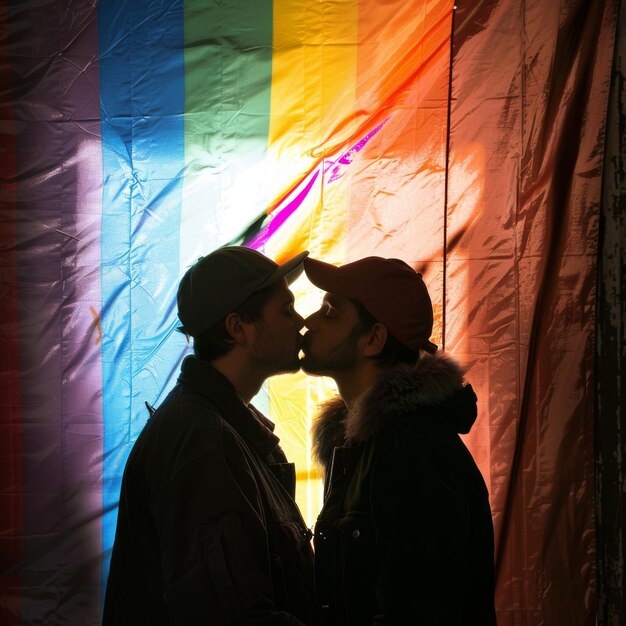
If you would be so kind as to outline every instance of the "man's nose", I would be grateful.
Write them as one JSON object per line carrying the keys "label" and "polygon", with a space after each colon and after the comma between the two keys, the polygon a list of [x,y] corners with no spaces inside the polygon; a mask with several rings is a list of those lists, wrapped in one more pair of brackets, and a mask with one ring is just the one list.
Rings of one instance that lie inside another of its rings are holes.
{"label": "man's nose", "polygon": [[297,324],[298,330],[302,329],[304,325],[305,321],[303,317],[296,311],[295,313],[295,317]]}
{"label": "man's nose", "polygon": [[315,313],[313,313],[303,320],[303,323],[306,328],[310,330],[313,330],[314,323]]}

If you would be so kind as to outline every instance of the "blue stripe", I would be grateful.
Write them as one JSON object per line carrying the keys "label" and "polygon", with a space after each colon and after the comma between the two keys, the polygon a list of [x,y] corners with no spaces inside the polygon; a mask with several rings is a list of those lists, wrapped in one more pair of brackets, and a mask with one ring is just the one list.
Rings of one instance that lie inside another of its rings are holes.
{"label": "blue stripe", "polygon": [[117,516],[117,506],[123,470],[130,449],[146,421],[145,400],[157,404],[173,383],[184,348],[183,336],[173,332],[177,323],[175,297],[179,274],[179,233],[184,165],[183,115],[184,111],[183,1],[122,0],[118,2],[101,2],[98,9],[103,179],[103,198],[101,242],[103,410],[104,451],[102,505],[103,583],[107,578]]}

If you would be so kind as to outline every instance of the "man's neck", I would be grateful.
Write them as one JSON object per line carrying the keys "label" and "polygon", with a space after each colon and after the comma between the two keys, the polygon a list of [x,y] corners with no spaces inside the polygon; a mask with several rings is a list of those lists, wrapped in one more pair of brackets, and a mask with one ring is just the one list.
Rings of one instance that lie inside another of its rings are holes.
{"label": "man's neck", "polygon": [[226,377],[233,386],[238,395],[243,401],[247,405],[259,391],[265,379],[264,375],[233,351],[230,353],[211,362],[211,365],[225,377]]}
{"label": "man's neck", "polygon": [[333,377],[337,385],[340,396],[349,410],[353,408],[355,402],[361,396],[373,385],[380,372],[373,362],[367,361],[363,366],[350,371],[335,373]]}

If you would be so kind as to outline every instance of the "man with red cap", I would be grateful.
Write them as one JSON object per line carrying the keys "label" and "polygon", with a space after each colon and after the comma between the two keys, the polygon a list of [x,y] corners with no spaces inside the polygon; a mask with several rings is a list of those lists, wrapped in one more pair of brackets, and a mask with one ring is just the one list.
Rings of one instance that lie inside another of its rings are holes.
{"label": "man with red cap", "polygon": [[460,366],[430,342],[433,320],[432,304],[422,276],[401,260],[370,257],[338,267],[307,258],[303,265],[310,281],[326,292],[321,309],[306,319],[302,366],[307,373],[333,377],[341,396],[327,403],[314,425],[314,445],[317,458],[325,469],[325,500],[315,528],[316,593],[324,625],[436,625],[490,626],[496,623],[494,604],[493,527],[487,490],[482,475],[458,434],[468,433],[476,417],[476,397],[470,385],[464,383]]}
{"label": "man with red cap", "polygon": [[105,599],[103,624],[140,626],[207,625],[312,626],[318,623],[314,595],[311,535],[295,502],[295,470],[280,448],[273,424],[250,403],[267,376],[298,370],[303,321],[294,309],[294,297],[287,285],[301,272],[305,252],[280,265],[254,250],[236,246],[220,248],[200,259],[184,274],[178,289],[178,312],[183,332],[194,339],[194,354],[185,357],[176,386],[149,419],[131,451],[123,476],[115,541]]}

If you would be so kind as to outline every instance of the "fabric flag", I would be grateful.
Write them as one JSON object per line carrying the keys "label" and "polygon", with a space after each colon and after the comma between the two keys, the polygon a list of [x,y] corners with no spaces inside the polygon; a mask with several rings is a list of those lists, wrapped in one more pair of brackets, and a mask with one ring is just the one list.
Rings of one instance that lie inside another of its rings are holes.
{"label": "fabric flag", "polygon": [[[224,0],[123,0],[99,3],[34,0],[0,6],[0,131],[2,138],[0,365],[2,372],[0,610],[1,624],[89,624],[99,622],[125,461],[148,416],[144,402],[157,406],[175,383],[181,361],[191,348],[176,330],[176,287],[181,276],[198,257],[228,243],[250,246],[279,261],[304,250],[336,265],[370,255],[401,258],[423,274],[436,309],[433,341],[460,360],[479,398],[479,419],[466,440],[489,486],[496,530],[499,624],[592,624],[595,620],[593,437],[593,343],[596,254],[605,118],[617,9],[612,1],[488,0],[455,3],[442,0]],[[336,391],[329,380],[296,374],[270,379],[254,402],[276,422],[281,443],[298,470],[297,499],[307,522],[313,524],[322,502],[321,475],[310,457],[310,426],[318,404]],[[321,295],[302,277],[293,286],[299,312],[315,311]]]}

